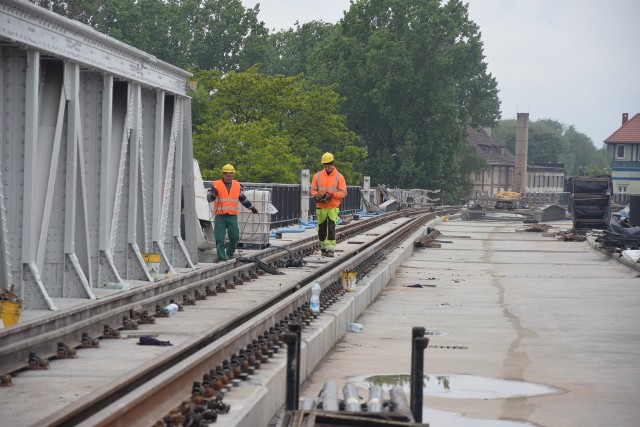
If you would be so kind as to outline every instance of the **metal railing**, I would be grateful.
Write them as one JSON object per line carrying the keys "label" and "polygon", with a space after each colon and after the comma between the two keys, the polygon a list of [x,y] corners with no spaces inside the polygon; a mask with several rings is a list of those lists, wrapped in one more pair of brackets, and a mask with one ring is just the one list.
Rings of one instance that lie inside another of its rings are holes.
{"label": "metal railing", "polygon": [[[298,223],[301,217],[301,185],[297,184],[250,183],[248,182],[242,182],[243,190],[265,190],[271,192],[271,204],[279,211],[271,215],[270,226],[271,229],[281,227]],[[347,197],[342,200],[340,206],[340,215],[350,215],[358,212],[362,210],[362,200],[361,187],[357,186],[347,186]],[[316,208],[314,198],[309,198],[309,218],[315,218]],[[204,181],[204,185],[206,189],[211,188],[211,181]]]}

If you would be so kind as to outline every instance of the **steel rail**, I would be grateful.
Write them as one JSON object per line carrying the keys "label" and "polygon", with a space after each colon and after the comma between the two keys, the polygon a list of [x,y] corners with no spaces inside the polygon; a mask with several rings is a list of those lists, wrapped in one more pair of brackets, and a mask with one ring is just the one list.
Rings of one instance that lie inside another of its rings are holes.
{"label": "steel rail", "polygon": [[[254,264],[239,265],[227,263],[220,265],[207,267],[185,273],[173,278],[146,284],[130,290],[93,301],[9,328],[0,330],[0,374],[9,374],[28,366],[29,353],[33,352],[41,357],[55,357],[58,342],[64,342],[70,346],[78,346],[83,332],[95,337],[102,336],[104,325],[113,325],[116,330],[124,318],[130,316],[131,310],[145,308],[153,315],[157,304],[164,306],[172,299],[180,300],[183,294],[193,294],[196,289],[204,292],[207,285],[230,283],[256,273],[258,269]],[[416,215],[425,210],[413,209],[377,216],[339,227],[337,232],[339,241],[350,237],[402,216]],[[317,239],[313,236],[282,247],[297,255],[305,254],[318,248]],[[272,248],[268,248],[255,254],[254,258],[264,262],[274,264],[278,260],[289,256],[287,252]]]}
{"label": "steel rail", "polygon": [[109,425],[150,425],[174,408],[189,395],[193,382],[201,379],[203,373],[208,371],[254,340],[261,333],[267,330],[291,313],[308,302],[310,291],[308,284],[315,279],[320,279],[323,284],[339,279],[344,269],[350,269],[368,259],[384,248],[395,246],[437,214],[431,213],[419,215],[402,226],[380,235],[364,246],[320,270],[307,275],[288,290],[283,291],[258,306],[246,310],[218,327],[205,337],[195,338],[136,370],[129,376],[96,390],[75,404],[66,407],[47,418],[47,425],[53,426],[70,425],[104,426]]}

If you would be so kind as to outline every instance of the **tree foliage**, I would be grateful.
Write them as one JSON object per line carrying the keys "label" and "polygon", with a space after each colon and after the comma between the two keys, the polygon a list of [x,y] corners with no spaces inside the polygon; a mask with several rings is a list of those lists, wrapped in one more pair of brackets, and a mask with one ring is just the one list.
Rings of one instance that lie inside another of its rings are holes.
{"label": "tree foliage", "polygon": [[467,173],[460,161],[465,145],[467,123],[490,125],[500,116],[495,79],[486,70],[478,26],[468,19],[467,6],[459,1],[418,0],[414,1],[392,0],[386,1],[364,0],[353,3],[330,40],[319,45],[312,58],[311,78],[315,81],[338,84],[338,91],[348,99],[345,108],[350,128],[360,135],[370,154],[362,169],[376,182],[420,188],[446,188],[458,184]]}
{"label": "tree foliage", "polygon": [[269,40],[272,50],[271,52],[273,56],[266,56],[263,66],[264,72],[271,75],[281,74],[287,76],[293,76],[301,73],[308,74],[308,67],[310,62],[310,58],[319,46],[337,29],[337,25],[327,23],[320,21],[314,21],[300,25],[298,22],[295,27],[275,33],[269,36]]}
{"label": "tree foliage", "polygon": [[308,86],[302,75],[287,77],[281,75],[269,76],[260,73],[257,65],[245,72],[231,72],[224,74],[208,71],[196,73],[199,86],[194,99],[198,99],[198,109],[194,108],[194,116],[200,121],[193,134],[195,157],[199,160],[203,176],[210,179],[220,175],[219,168],[226,163],[233,163],[241,174],[241,179],[257,182],[279,182],[288,183],[299,182],[299,171],[304,168],[314,170],[320,167],[320,157],[324,151],[331,151],[336,157],[336,166],[350,183],[359,183],[362,177],[352,167],[366,156],[366,150],[355,146],[357,136],[346,128],[345,118],[337,112],[343,99],[330,87]]}
{"label": "tree foliage", "polygon": [[151,54],[164,61],[185,69],[206,70],[215,69],[224,71],[245,69],[274,55],[268,39],[268,31],[257,18],[259,7],[245,8],[240,0],[105,0],[98,2],[91,0],[30,0],[62,15],[82,22],[105,34]]}
{"label": "tree foliage", "polygon": [[[372,182],[407,188],[441,188],[451,197],[469,187],[469,175],[483,166],[466,144],[466,124],[492,126],[500,115],[496,80],[487,72],[479,27],[469,19],[467,7],[461,0],[355,0],[338,25],[315,21],[271,34],[258,19],[259,5],[248,9],[238,0],[29,0],[55,12],[84,23],[101,32],[147,52],[164,61],[195,72],[200,87],[192,96],[194,151],[206,175],[215,176],[223,163],[235,162],[242,180],[297,182],[300,168],[318,169],[320,155],[325,151],[336,153],[337,165],[351,183],[358,183],[364,173],[371,176]],[[571,175],[592,166],[594,170],[608,166],[604,149],[596,150],[591,141],[574,128],[552,120],[543,120],[530,124],[529,160],[535,162],[563,162]],[[503,121],[494,130],[494,138],[512,148],[515,143],[515,121]]]}

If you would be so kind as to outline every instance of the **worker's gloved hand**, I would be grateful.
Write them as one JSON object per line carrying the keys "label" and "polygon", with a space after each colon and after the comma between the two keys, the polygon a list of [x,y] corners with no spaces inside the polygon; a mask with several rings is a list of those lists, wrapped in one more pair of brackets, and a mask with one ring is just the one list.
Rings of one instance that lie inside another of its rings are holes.
{"label": "worker's gloved hand", "polygon": [[318,193],[313,196],[315,202],[323,202],[324,200],[324,195],[319,193]]}
{"label": "worker's gloved hand", "polygon": [[253,207],[250,208],[250,209],[253,214],[258,214],[259,211],[258,210],[255,206]]}
{"label": "worker's gloved hand", "polygon": [[333,197],[332,193],[325,193],[325,200],[327,201],[332,199]]}
{"label": "worker's gloved hand", "polygon": [[216,190],[212,187],[207,190],[207,201],[210,203],[214,201],[214,200],[217,196],[217,190]]}

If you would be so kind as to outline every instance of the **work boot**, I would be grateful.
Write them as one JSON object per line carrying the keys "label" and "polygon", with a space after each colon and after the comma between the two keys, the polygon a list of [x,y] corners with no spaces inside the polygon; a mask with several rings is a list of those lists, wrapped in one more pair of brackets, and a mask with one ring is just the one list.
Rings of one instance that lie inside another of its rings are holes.
{"label": "work boot", "polygon": [[325,249],[321,249],[321,256],[326,256],[327,252],[327,250]]}
{"label": "work boot", "polygon": [[334,251],[332,250],[327,250],[325,256],[330,257],[334,257]]}

